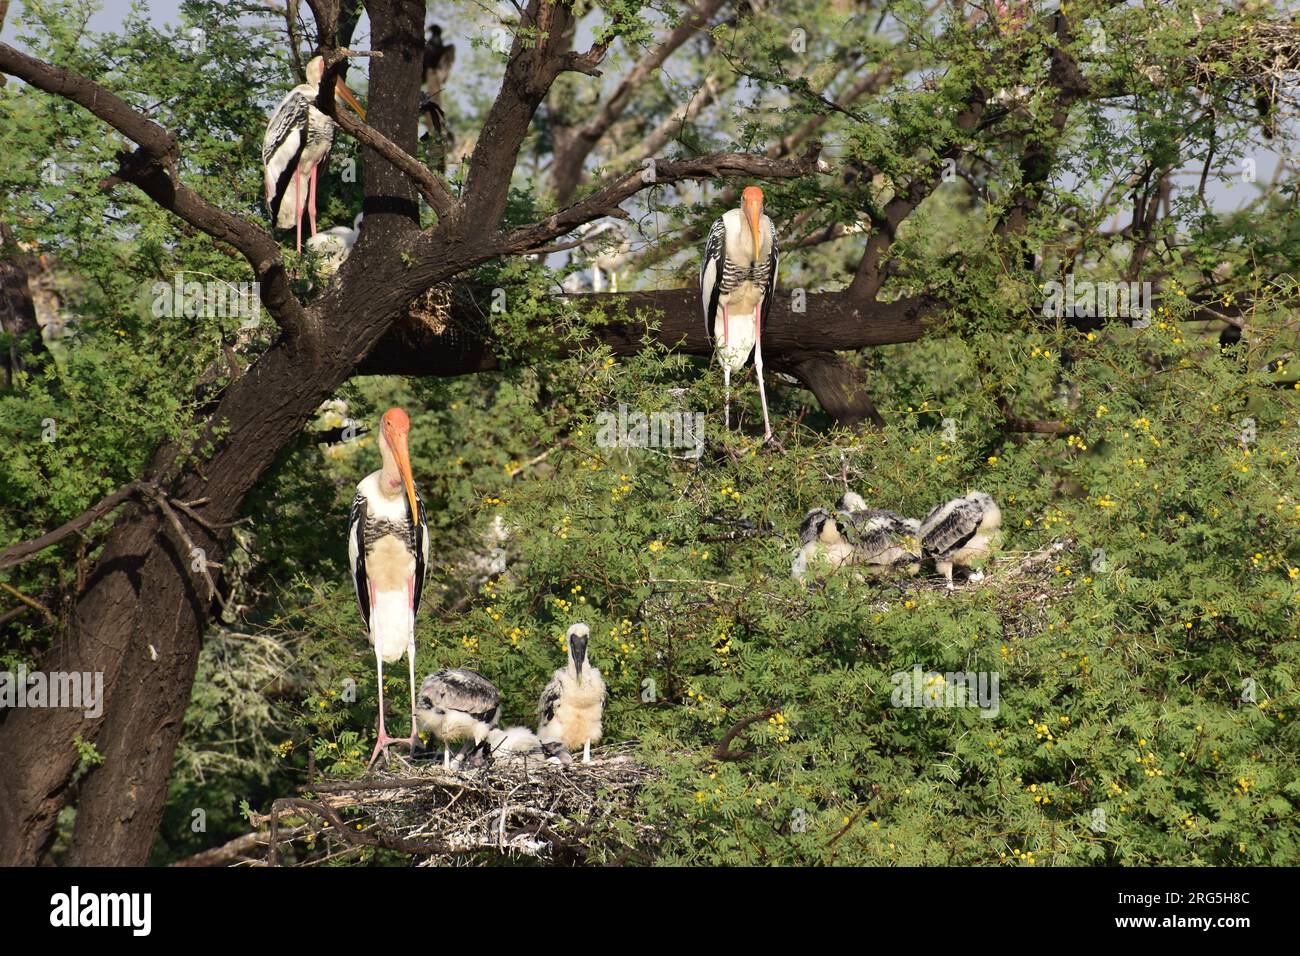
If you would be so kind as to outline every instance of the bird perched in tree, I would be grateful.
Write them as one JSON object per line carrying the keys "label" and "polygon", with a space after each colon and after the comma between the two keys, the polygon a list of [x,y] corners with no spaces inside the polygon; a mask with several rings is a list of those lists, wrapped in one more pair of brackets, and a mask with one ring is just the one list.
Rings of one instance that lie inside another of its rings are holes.
{"label": "bird perched in tree", "polygon": [[[266,199],[274,226],[279,229],[296,228],[296,250],[302,249],[301,227],[303,204],[307,203],[311,233],[316,236],[316,195],[317,169],[325,160],[333,143],[335,123],[314,106],[325,69],[324,59],[318,55],[310,60],[305,68],[306,80],[288,93],[273,112],[264,135],[262,154]],[[336,82],[335,93],[364,120],[366,112],[340,77]]]}
{"label": "bird perched in tree", "polygon": [[724,372],[725,426],[730,427],[730,376],[745,365],[752,352],[763,412],[765,442],[772,437],[765,393],[761,344],[762,329],[769,315],[777,278],[779,257],[772,221],[763,212],[764,195],[758,186],[748,186],[743,190],[740,208],[729,210],[714,223],[708,236],[700,273],[700,281],[706,333]]}
{"label": "bird perched in tree", "polygon": [[[415,617],[418,612],[429,552],[429,535],[424,509],[414,484],[408,450],[409,418],[401,408],[390,408],[381,419],[378,438],[383,467],[359,482],[351,510],[348,537],[348,550],[352,578],[359,608],[377,659],[379,704],[378,739],[370,764],[393,742],[414,745],[416,738],[415,711]],[[411,738],[391,738],[386,734],[383,693],[383,664],[398,661],[404,652],[408,655],[412,708]]]}
{"label": "bird perched in tree", "polygon": [[854,549],[841,532],[837,518],[823,508],[814,508],[809,511],[800,526],[799,533],[800,548],[792,565],[792,576],[801,581],[808,570],[823,567],[836,568],[851,563]]}
{"label": "bird perched in tree", "polygon": [[953,565],[976,569],[970,576],[970,580],[980,580],[983,575],[978,569],[987,562],[1001,542],[1001,512],[993,498],[982,492],[972,492],[963,497],[955,498],[937,507],[919,523],[923,557],[934,560],[936,569],[945,576],[949,590],[953,588]]}
{"label": "bird perched in tree", "polygon": [[840,531],[852,548],[851,563],[869,566],[875,570],[900,569],[914,575],[919,571],[921,559],[920,522],[888,510],[869,508],[860,495],[848,490],[836,503]]}
{"label": "bird perched in tree", "polygon": [[589,629],[586,624],[576,623],[569,628],[566,637],[568,661],[565,667],[557,669],[541,695],[538,708],[538,736],[543,745],[558,743],[571,750],[583,747],[583,763],[590,762],[590,746],[601,738],[601,725],[606,687],[599,670],[589,664],[587,656]]}
{"label": "bird perched in tree", "polygon": [[485,742],[500,718],[500,696],[496,687],[482,675],[467,669],[451,669],[428,675],[422,684],[416,710],[419,729],[431,734],[444,744],[444,767],[451,767],[450,743],[467,742],[460,755],[472,744],[475,749]]}
{"label": "bird perched in tree", "polygon": [[[631,250],[631,237],[626,226],[616,220],[610,219],[581,225],[573,232],[583,240],[570,254],[568,266],[584,272],[590,266],[590,278],[589,283],[584,279],[580,285],[587,286],[593,292],[618,292],[619,271],[626,262]],[[575,287],[572,291],[586,291]]]}
{"label": "bird perched in tree", "polygon": [[322,259],[322,272],[326,275],[332,275],[336,273],[348,256],[359,235],[363,214],[358,213],[354,218],[352,227],[338,226],[325,230],[310,237],[307,243],[308,248]]}

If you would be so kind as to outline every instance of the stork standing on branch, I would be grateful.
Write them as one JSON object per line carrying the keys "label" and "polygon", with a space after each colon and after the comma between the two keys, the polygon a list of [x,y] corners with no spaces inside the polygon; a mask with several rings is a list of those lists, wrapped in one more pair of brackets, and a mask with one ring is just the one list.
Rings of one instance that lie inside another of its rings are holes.
{"label": "stork standing on branch", "polygon": [[[566,636],[568,661],[565,667],[557,669],[541,695],[538,711],[538,736],[544,746],[558,743],[571,750],[583,747],[583,763],[590,763],[590,745],[599,740],[602,730],[601,724],[606,687],[599,670],[589,664],[586,656],[590,630],[586,624],[578,623],[570,627]],[[547,747],[547,753],[558,753],[553,747]]]}
{"label": "stork standing on branch", "polygon": [[[415,695],[415,616],[418,612],[429,553],[429,535],[423,504],[414,486],[408,448],[409,418],[401,408],[390,408],[381,419],[378,441],[384,467],[359,482],[351,510],[348,541],[352,578],[361,614],[376,654],[379,698],[378,739],[369,765],[392,743],[406,743],[413,747],[417,738]],[[398,661],[405,651],[408,657],[411,698],[412,727],[410,739],[388,737],[385,726],[382,665]]]}
{"label": "stork standing on branch", "polygon": [[739,371],[753,353],[764,420],[764,441],[770,440],[772,434],[765,394],[761,345],[762,326],[769,314],[777,277],[779,256],[772,222],[763,212],[763,193],[758,186],[748,186],[743,190],[740,208],[729,210],[714,223],[708,236],[700,274],[700,282],[706,332],[724,373],[725,425],[730,429],[730,378],[733,371]]}
{"label": "stork standing on branch", "polygon": [[[324,59],[316,55],[306,65],[306,81],[291,90],[272,113],[264,138],[262,152],[266,199],[274,226],[279,229],[296,228],[296,248],[300,253],[302,245],[301,228],[303,204],[306,199],[312,237],[316,235],[316,195],[317,169],[327,158],[334,138],[335,124],[314,106],[325,68]],[[365,111],[340,77],[336,82],[336,94],[364,120]]]}

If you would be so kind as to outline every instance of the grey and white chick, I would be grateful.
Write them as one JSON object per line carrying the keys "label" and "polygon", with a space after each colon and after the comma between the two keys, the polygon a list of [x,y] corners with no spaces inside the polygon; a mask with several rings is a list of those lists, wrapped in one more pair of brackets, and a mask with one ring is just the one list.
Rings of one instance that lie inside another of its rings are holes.
{"label": "grey and white chick", "polygon": [[792,577],[801,580],[810,570],[814,572],[827,568],[837,568],[851,562],[854,550],[842,533],[837,518],[822,507],[809,510],[799,528],[800,549],[795,556],[791,571]]}
{"label": "grey and white chick", "polygon": [[869,508],[861,496],[849,490],[835,503],[841,532],[852,548],[852,564],[864,565],[876,572],[902,570],[913,575],[919,571],[922,556],[919,532],[920,522],[885,509]]}
{"label": "grey and white chick", "polygon": [[921,521],[920,534],[923,556],[934,562],[936,569],[945,576],[949,590],[953,588],[953,566],[959,566],[973,569],[970,580],[979,581],[983,576],[981,569],[1001,544],[1001,512],[993,498],[984,492],[972,492],[937,506]]}
{"label": "grey and white chick", "polygon": [[566,637],[569,659],[564,667],[557,669],[541,695],[538,708],[538,736],[544,747],[549,745],[548,754],[559,756],[559,748],[552,746],[558,743],[569,750],[583,749],[583,763],[590,763],[590,746],[599,740],[602,732],[602,719],[606,688],[600,671],[588,663],[587,650],[590,634],[587,624],[577,623],[569,628]]}
{"label": "grey and white chick", "polygon": [[450,669],[427,676],[422,684],[416,707],[417,726],[422,730],[433,735],[444,744],[444,767],[451,767],[449,743],[465,741],[477,746],[483,743],[500,718],[500,695],[496,687],[482,675],[467,669]]}

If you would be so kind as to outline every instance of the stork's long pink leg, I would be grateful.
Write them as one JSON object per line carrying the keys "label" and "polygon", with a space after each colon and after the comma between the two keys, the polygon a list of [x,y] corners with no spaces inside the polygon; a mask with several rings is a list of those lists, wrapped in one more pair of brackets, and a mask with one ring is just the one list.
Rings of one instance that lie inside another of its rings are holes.
{"label": "stork's long pink leg", "polygon": [[730,429],[729,403],[730,393],[729,337],[729,318],[727,304],[721,303],[722,308],[724,329],[723,365],[724,371],[724,424],[726,428]]}
{"label": "stork's long pink leg", "polygon": [[410,745],[413,751],[418,741],[418,727],[416,717],[416,707],[415,658],[416,648],[414,618],[415,614],[414,601],[414,576],[408,579],[408,601],[411,612],[410,625],[410,636],[408,646],[409,678],[410,682],[411,722],[411,732]]}
{"label": "stork's long pink leg", "polygon": [[294,178],[295,224],[296,224],[296,251],[301,253],[301,215],[302,215],[300,171],[295,167]]}
{"label": "stork's long pink leg", "polygon": [[763,301],[760,297],[755,309],[755,322],[756,328],[755,351],[754,350],[756,376],[757,376],[764,421],[764,442],[769,441],[772,437],[766,400],[761,349],[761,321]]}
{"label": "stork's long pink leg", "polygon": [[[383,664],[382,649],[376,644],[377,675],[378,687],[378,718],[377,722],[378,736],[377,742],[367,767],[367,771],[371,769],[381,753],[385,752],[387,747],[393,743],[410,743],[407,739],[389,737],[386,732],[384,708],[383,673]],[[373,581],[370,585],[370,605],[373,610],[375,606],[375,589]],[[412,660],[412,676],[414,671]]]}
{"label": "stork's long pink leg", "polygon": [[319,164],[313,166],[310,175],[308,206],[311,236],[313,237],[317,234],[316,219],[316,192],[317,170]]}

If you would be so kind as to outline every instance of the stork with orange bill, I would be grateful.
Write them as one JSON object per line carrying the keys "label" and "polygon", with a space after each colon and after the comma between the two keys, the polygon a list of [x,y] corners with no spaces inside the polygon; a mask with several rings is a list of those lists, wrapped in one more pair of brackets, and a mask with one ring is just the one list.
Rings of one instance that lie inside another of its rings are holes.
{"label": "stork with orange bill", "polygon": [[[369,765],[392,743],[414,744],[417,737],[415,693],[415,617],[418,612],[429,553],[429,534],[423,505],[414,485],[408,449],[409,418],[401,408],[390,408],[381,419],[378,440],[383,466],[359,482],[351,510],[348,546],[352,578],[361,614],[376,655],[379,699],[378,740]],[[405,652],[409,659],[412,728],[410,738],[389,738],[385,725],[383,686],[383,665],[398,661]]]}
{"label": "stork with orange bill", "polygon": [[706,332],[724,372],[725,424],[730,429],[730,379],[732,372],[740,370],[753,353],[764,422],[764,441],[770,440],[772,435],[765,393],[761,342],[762,328],[769,315],[777,277],[779,258],[773,224],[763,212],[764,195],[758,186],[748,186],[743,190],[740,208],[729,210],[715,222],[709,233],[700,274],[700,280]]}
{"label": "stork with orange bill", "polygon": [[[266,199],[274,226],[279,229],[296,228],[296,250],[302,252],[301,228],[303,207],[306,201],[312,237],[316,235],[316,188],[318,167],[326,160],[332,146],[336,124],[315,106],[325,68],[324,59],[316,55],[305,67],[306,81],[290,90],[273,113],[264,136],[262,151]],[[364,120],[364,109],[340,77],[335,84],[335,94]]]}

